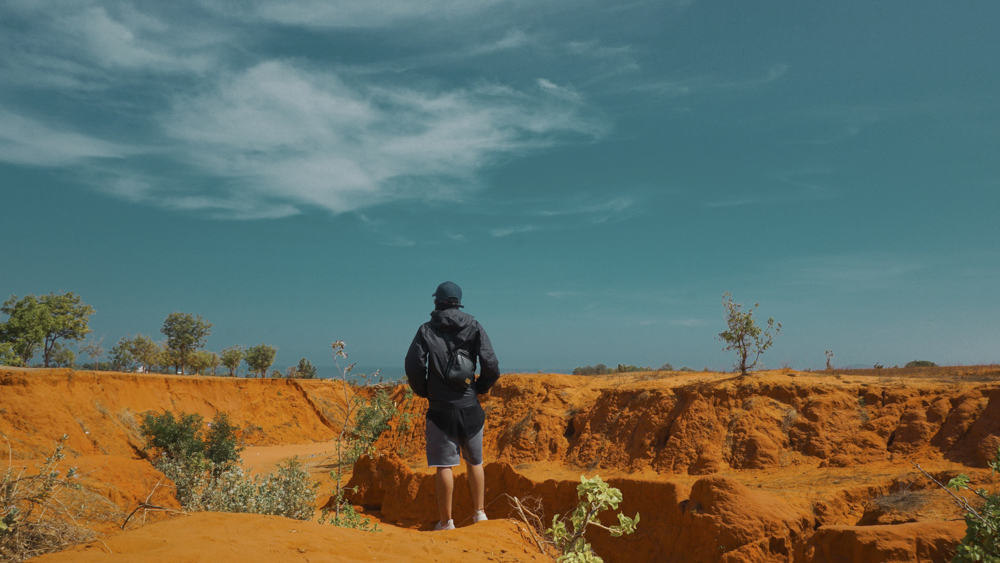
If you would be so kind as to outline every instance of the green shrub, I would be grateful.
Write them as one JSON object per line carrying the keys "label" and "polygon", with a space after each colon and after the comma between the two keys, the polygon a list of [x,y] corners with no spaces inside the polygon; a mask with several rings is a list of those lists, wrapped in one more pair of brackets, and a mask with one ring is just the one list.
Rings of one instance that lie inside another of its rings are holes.
{"label": "green shrub", "polygon": [[218,466],[224,466],[238,462],[243,449],[238,440],[236,432],[237,430],[230,422],[227,414],[219,412],[212,421],[204,439],[204,454],[207,459]]}
{"label": "green shrub", "polygon": [[291,458],[280,463],[275,472],[261,476],[249,476],[239,465],[231,464],[222,468],[208,461],[201,463],[186,463],[181,460],[165,459],[156,466],[175,483],[178,500],[186,510],[269,514],[304,520],[312,517],[318,483],[313,483],[297,458]]}
{"label": "green shrub", "polygon": [[308,474],[295,457],[279,464],[275,472],[261,476],[249,476],[239,464],[239,455],[242,450],[234,427],[225,413],[217,413],[203,439],[201,429],[202,419],[199,415],[182,413],[176,418],[170,411],[160,415],[147,414],[142,425],[148,448],[154,449],[155,466],[174,482],[177,499],[185,510],[196,511],[240,512],[278,515],[298,519],[307,519],[313,516],[317,484],[311,482]]}
{"label": "green shrub", "polygon": [[592,526],[606,530],[614,537],[635,533],[639,518],[638,512],[632,519],[620,512],[616,515],[620,524],[609,526],[602,525],[598,519],[600,513],[606,510],[616,510],[623,499],[620,489],[611,487],[598,476],[589,479],[581,475],[581,482],[577,488],[579,503],[569,515],[553,516],[552,527],[545,531],[560,554],[557,560],[561,563],[591,563],[604,561],[595,554],[583,535],[588,527]]}
{"label": "green shrub", "polygon": [[905,368],[935,367],[938,365],[934,362],[926,360],[915,360],[909,362],[905,364]]}
{"label": "green shrub", "polygon": [[146,449],[154,449],[154,455],[179,460],[188,460],[201,457],[205,448],[200,436],[203,418],[199,415],[181,413],[177,419],[172,412],[167,411],[160,415],[149,413],[145,414],[141,427],[141,431],[146,439]]}

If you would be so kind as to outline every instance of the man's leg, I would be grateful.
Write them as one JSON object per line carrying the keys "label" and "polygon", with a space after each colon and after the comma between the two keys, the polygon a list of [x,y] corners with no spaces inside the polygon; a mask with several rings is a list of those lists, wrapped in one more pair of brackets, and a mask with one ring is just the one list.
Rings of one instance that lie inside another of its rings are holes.
{"label": "man's leg", "polygon": [[484,471],[482,463],[474,465],[467,462],[467,471],[470,494],[472,500],[474,513],[484,510],[485,484]]}
{"label": "man's leg", "polygon": [[452,467],[438,467],[435,480],[437,501],[439,512],[439,519],[440,523],[445,524],[452,519],[452,502],[454,481]]}

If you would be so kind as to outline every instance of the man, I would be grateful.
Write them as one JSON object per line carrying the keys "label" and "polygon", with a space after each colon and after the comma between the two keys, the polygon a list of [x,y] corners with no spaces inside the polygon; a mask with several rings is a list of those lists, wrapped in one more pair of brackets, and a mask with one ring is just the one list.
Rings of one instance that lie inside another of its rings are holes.
{"label": "man", "polygon": [[[488,392],[499,376],[498,362],[489,339],[483,327],[470,315],[461,311],[462,290],[457,284],[447,281],[438,286],[434,294],[435,307],[430,320],[419,328],[406,355],[405,368],[409,384],[414,393],[429,400],[429,407],[426,416],[426,453],[429,466],[437,468],[435,481],[439,518],[434,530],[453,530],[452,503],[454,480],[452,468],[460,464],[460,452],[466,461],[469,486],[474,510],[473,523],[488,520],[484,511],[484,481],[482,443],[485,414],[479,403],[478,395]],[[446,381],[461,354],[471,359],[468,378],[457,381]],[[478,356],[480,372],[478,377],[471,376]]]}

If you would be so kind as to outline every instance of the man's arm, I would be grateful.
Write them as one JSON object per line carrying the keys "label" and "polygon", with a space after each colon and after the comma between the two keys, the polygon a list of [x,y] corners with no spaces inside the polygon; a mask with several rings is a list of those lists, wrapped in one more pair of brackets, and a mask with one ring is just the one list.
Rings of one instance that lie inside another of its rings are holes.
{"label": "man's arm", "polygon": [[480,374],[475,383],[475,386],[477,394],[483,394],[489,391],[492,386],[499,379],[499,371],[498,360],[496,356],[490,340],[484,329],[479,324],[479,352]]}
{"label": "man's arm", "polygon": [[425,398],[428,396],[427,385],[427,347],[420,329],[418,329],[405,358],[405,370],[409,385],[415,394]]}

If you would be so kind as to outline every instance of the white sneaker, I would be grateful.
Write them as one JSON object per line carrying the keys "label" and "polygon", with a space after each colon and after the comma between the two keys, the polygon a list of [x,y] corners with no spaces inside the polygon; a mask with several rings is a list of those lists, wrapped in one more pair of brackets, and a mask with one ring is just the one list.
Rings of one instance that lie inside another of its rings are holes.
{"label": "white sneaker", "polygon": [[435,531],[450,530],[454,530],[455,528],[453,519],[449,519],[446,523],[442,524],[440,521],[436,523],[434,529]]}
{"label": "white sneaker", "polygon": [[489,520],[484,510],[479,510],[474,514],[473,519],[473,523],[476,523]]}

